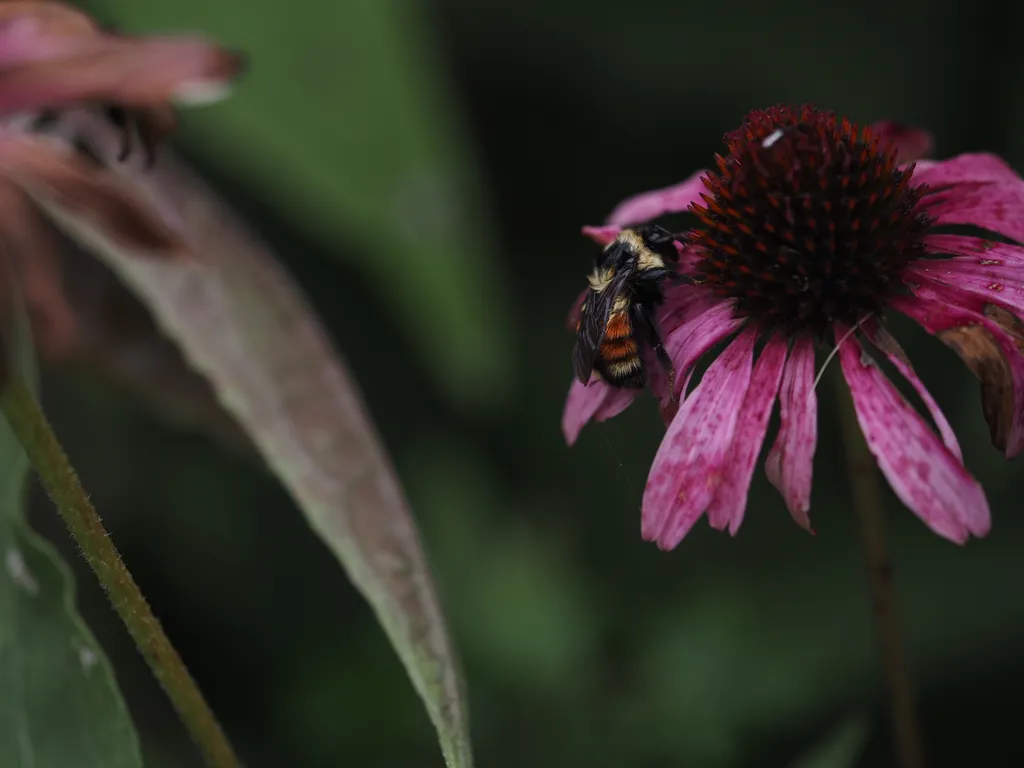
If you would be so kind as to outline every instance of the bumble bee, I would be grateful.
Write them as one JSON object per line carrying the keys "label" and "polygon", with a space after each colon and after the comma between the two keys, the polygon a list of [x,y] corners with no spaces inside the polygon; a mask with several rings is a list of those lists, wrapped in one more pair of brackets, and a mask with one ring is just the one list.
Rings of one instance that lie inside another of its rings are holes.
{"label": "bumble bee", "polygon": [[641,345],[648,344],[669,374],[670,380],[674,380],[674,367],[661,341],[654,312],[663,299],[662,284],[666,278],[680,279],[669,265],[679,260],[673,235],[659,226],[623,229],[614,241],[607,245],[597,258],[588,279],[590,288],[581,307],[573,356],[574,374],[586,386],[593,372],[610,385],[623,388],[643,388],[646,383],[646,374],[641,354]]}

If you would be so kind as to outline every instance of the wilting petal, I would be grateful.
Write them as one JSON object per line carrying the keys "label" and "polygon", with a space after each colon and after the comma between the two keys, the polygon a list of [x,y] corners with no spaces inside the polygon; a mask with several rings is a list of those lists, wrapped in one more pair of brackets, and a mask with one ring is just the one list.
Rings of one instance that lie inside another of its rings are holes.
{"label": "wilting petal", "polygon": [[780,395],[780,428],[766,461],[766,472],[770,481],[781,493],[794,520],[805,529],[813,533],[809,518],[813,471],[813,459],[816,447],[817,407],[816,394],[813,387],[815,375],[814,364],[815,360],[814,345],[809,339],[803,338],[795,342],[784,372]]}
{"label": "wilting petal", "polygon": [[11,265],[15,279],[31,324],[33,341],[42,354],[50,361],[59,360],[70,351],[76,335],[76,318],[63,289],[58,255],[60,246],[50,228],[22,191],[8,181],[0,181],[0,232],[2,236],[0,259]]}
{"label": "wilting petal", "polygon": [[863,325],[868,337],[888,358],[893,365],[911,384],[928,409],[946,446],[955,457],[962,462],[962,454],[956,437],[951,426],[936,402],[914,371],[909,359],[894,337],[884,328],[873,321]]}
{"label": "wilting petal", "polygon": [[185,252],[187,247],[182,239],[153,206],[148,206],[140,195],[112,172],[97,168],[60,143],[39,137],[11,134],[0,137],[0,172],[18,185],[44,207],[47,201],[51,201],[88,220],[113,241],[131,250],[164,254]]}
{"label": "wilting petal", "polygon": [[1003,182],[1012,183],[1019,180],[1019,176],[1010,165],[997,156],[987,153],[968,153],[946,160],[938,161],[920,160],[916,162],[913,179],[914,183],[925,183],[934,188],[942,188],[952,184]]}
{"label": "wilting petal", "polygon": [[935,532],[957,543],[964,543],[969,535],[984,536],[991,526],[987,501],[980,486],[910,405],[888,381],[874,363],[864,353],[856,339],[849,337],[839,350],[840,361],[852,395],[858,419],[869,448],[897,496]]}
{"label": "wilting petal", "polygon": [[901,164],[910,163],[925,157],[930,154],[933,144],[933,136],[925,130],[908,126],[891,121],[879,121],[872,126],[874,136],[879,137],[881,146],[888,145],[890,149],[897,149],[897,162]]}
{"label": "wilting petal", "polygon": [[605,246],[615,240],[622,228],[617,226],[584,226],[581,230],[583,234],[591,239],[601,246]]}
{"label": "wilting petal", "polygon": [[740,410],[730,453],[724,465],[722,480],[717,492],[707,511],[710,525],[721,530],[728,526],[731,534],[735,536],[743,519],[754,468],[763,443],[769,419],[776,397],[787,354],[787,340],[774,335],[766,344],[754,367],[748,390]]}
{"label": "wilting petal", "polygon": [[733,302],[717,300],[708,304],[698,303],[695,308],[702,310],[699,314],[687,317],[676,329],[669,334],[665,344],[668,353],[675,366],[676,374],[675,393],[680,396],[684,391],[684,385],[688,380],[688,375],[696,361],[716,344],[735,331],[742,325],[744,319],[734,316]]}
{"label": "wilting petal", "polygon": [[574,444],[585,424],[592,420],[603,421],[618,415],[630,405],[638,394],[638,390],[612,387],[606,383],[598,380],[593,380],[586,386],[574,379],[571,385],[563,413],[562,426],[564,436],[568,445]]}
{"label": "wilting petal", "polygon": [[686,211],[692,202],[700,201],[699,194],[705,190],[703,179],[704,171],[699,171],[683,182],[666,188],[640,194],[621,202],[606,219],[606,224],[622,227],[646,222],[668,213],[677,213]]}
{"label": "wilting petal", "polygon": [[907,315],[954,350],[981,382],[983,411],[989,427],[993,444],[1011,459],[1024,449],[1024,358],[1019,343],[1004,327],[1007,321],[999,322],[993,316],[993,308],[982,309],[985,313],[973,310],[954,289],[948,286],[941,286],[941,290],[922,286],[914,286],[914,297],[894,297],[890,303],[893,308]]}
{"label": "wilting petal", "polygon": [[79,40],[69,38],[58,47],[59,55],[0,70],[0,112],[5,114],[42,108],[64,107],[82,103],[110,103],[130,107],[153,107],[171,101],[186,103],[206,102],[226,95],[228,85],[240,71],[243,62],[239,56],[203,39],[193,38],[141,38],[137,39],[103,36]]}
{"label": "wilting petal", "polygon": [[655,457],[644,493],[642,519],[642,534],[645,540],[656,540],[660,548],[667,550],[676,547],[712,501],[723,476],[724,463],[728,457],[739,411],[750,381],[755,330],[749,329],[732,342],[710,366],[700,383],[682,405],[670,425]]}

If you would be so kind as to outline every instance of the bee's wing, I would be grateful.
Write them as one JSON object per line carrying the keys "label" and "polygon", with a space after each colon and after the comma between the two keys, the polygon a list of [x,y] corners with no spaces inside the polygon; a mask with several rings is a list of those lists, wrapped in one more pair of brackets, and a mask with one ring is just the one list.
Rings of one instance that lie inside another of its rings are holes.
{"label": "bee's wing", "polygon": [[589,381],[599,349],[604,337],[613,305],[624,289],[631,272],[624,269],[619,271],[605,289],[600,292],[588,291],[581,317],[573,353],[573,366],[575,375],[580,382],[586,385]]}

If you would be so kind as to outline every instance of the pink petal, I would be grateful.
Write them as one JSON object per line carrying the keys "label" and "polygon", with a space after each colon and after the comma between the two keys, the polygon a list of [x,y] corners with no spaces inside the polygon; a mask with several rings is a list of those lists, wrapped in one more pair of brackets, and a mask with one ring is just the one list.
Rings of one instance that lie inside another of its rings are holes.
{"label": "pink petal", "polygon": [[0,5],[0,65],[5,67],[65,55],[69,46],[79,45],[84,41],[103,36],[103,32],[88,15],[66,4],[57,2],[5,2]]}
{"label": "pink petal", "polygon": [[172,100],[195,102],[197,96],[224,95],[228,84],[239,72],[242,66],[241,58],[205,40],[194,38],[119,38],[104,36],[77,42],[69,39],[60,57],[44,59],[13,68],[0,69],[0,113],[10,113],[48,107],[62,107],[78,103],[92,102],[117,104],[127,107],[153,107]]}
{"label": "pink petal", "polygon": [[606,219],[606,224],[622,227],[646,222],[668,213],[677,213],[686,211],[692,202],[700,202],[699,193],[705,190],[702,169],[681,183],[672,186],[634,196],[620,203]]}
{"label": "pink petal", "polygon": [[603,421],[618,415],[630,405],[638,394],[638,390],[612,387],[599,380],[593,380],[586,386],[574,379],[571,385],[563,413],[562,428],[567,444],[571,446],[575,443],[583,426],[592,420]]}
{"label": "pink petal", "polygon": [[881,144],[897,151],[897,162],[902,164],[916,161],[930,154],[933,146],[933,138],[930,133],[922,129],[911,127],[891,121],[879,121],[872,126],[874,136],[879,138]]}
{"label": "pink petal", "polygon": [[584,226],[581,230],[583,234],[591,239],[601,246],[605,246],[615,240],[622,228],[617,226]]}
{"label": "pink petal", "polygon": [[[981,266],[1005,266],[1020,269],[1024,275],[1024,247],[1012,244],[1002,243],[985,238],[959,235],[930,235],[924,239],[930,253],[941,254],[953,254],[964,257],[963,262],[975,263]],[[934,264],[935,260],[923,259],[916,263],[930,262]]]}
{"label": "pink petal", "polygon": [[990,529],[990,516],[987,501],[980,486],[952,453],[940,442],[935,434],[864,353],[857,339],[848,338],[839,350],[840,361],[852,395],[858,419],[870,450],[897,496],[936,533],[957,543],[964,543],[970,534],[983,537]]}
{"label": "pink petal", "polygon": [[766,472],[770,481],[781,493],[794,520],[809,532],[814,533],[810,523],[809,514],[813,472],[813,458],[816,446],[817,401],[813,386],[815,375],[815,356],[813,342],[805,337],[795,341],[784,372],[780,395],[780,429],[766,461]]}
{"label": "pink petal", "polygon": [[723,477],[724,463],[728,457],[737,419],[751,376],[752,355],[756,332],[749,328],[729,345],[708,369],[699,385],[682,405],[670,425],[655,457],[643,497],[642,534],[645,540],[656,540],[660,549],[669,550],[678,544],[711,502]]}
{"label": "pink petal", "polygon": [[724,301],[701,289],[702,299],[694,304],[693,309],[701,313],[688,316],[669,334],[665,343],[666,349],[676,369],[676,394],[681,395],[691,369],[698,359],[715,345],[734,332],[742,325],[743,319],[735,316],[732,300]]}
{"label": "pink petal", "polygon": [[979,227],[1019,241],[1024,239],[1024,184],[1018,180],[1011,184],[961,185],[924,198],[927,213],[936,217],[939,225],[961,224]]}
{"label": "pink petal", "polygon": [[648,374],[649,388],[658,399],[662,420],[666,425],[673,419],[678,410],[679,404],[669,383],[669,375],[651,347],[644,347],[642,355],[645,367]]}
{"label": "pink petal", "polygon": [[904,278],[909,282],[937,282],[952,286],[983,301],[1003,305],[1013,310],[1019,315],[1024,313],[1024,271],[1015,267],[1006,268],[1000,265],[985,266],[974,260],[966,262],[954,259],[938,260],[924,260],[915,261],[905,269]]}
{"label": "pink petal", "polygon": [[1012,183],[1021,179],[1010,165],[997,156],[987,153],[971,153],[960,155],[950,159],[939,161],[920,160],[916,162],[913,179],[915,183],[926,183],[934,188],[944,187],[951,184],[1001,182]]}
{"label": "pink petal", "polygon": [[721,483],[715,496],[708,509],[709,523],[720,531],[728,525],[731,534],[735,536],[743,519],[754,468],[763,443],[769,419],[776,397],[787,354],[787,341],[783,338],[774,335],[766,344],[755,365],[748,389],[739,413],[735,434],[729,456],[725,464]]}
{"label": "pink petal", "polygon": [[864,325],[867,336],[888,358],[893,365],[911,384],[928,409],[946,446],[957,459],[962,462],[962,453],[954,432],[944,414],[930,393],[920,380],[913,369],[908,358],[903,350],[887,330],[879,326],[877,322],[873,321]]}
{"label": "pink petal", "polygon": [[[1003,326],[981,312],[972,309],[961,293],[949,286],[913,286],[914,297],[895,296],[890,302],[891,306],[914,320],[957,352],[981,380],[983,409],[995,444],[1011,459],[1024,449],[1024,356],[1015,340]],[[979,329],[984,333],[980,338],[963,337]],[[998,353],[988,348],[993,344],[998,349]]]}
{"label": "pink petal", "polygon": [[582,308],[590,288],[584,288],[577,297],[572,306],[566,320],[566,327],[571,331],[575,333],[581,317]]}

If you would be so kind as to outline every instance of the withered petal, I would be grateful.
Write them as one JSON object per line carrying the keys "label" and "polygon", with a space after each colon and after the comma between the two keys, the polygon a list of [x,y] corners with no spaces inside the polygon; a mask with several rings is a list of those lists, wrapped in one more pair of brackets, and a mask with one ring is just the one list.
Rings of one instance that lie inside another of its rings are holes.
{"label": "withered petal", "polygon": [[41,137],[22,135],[0,137],[0,173],[13,181],[45,208],[47,202],[52,202],[88,220],[114,242],[133,251],[165,256],[186,254],[189,249],[183,238],[161,216],[158,210],[113,172],[91,164],[58,142]]}
{"label": "withered petal", "polygon": [[76,334],[76,318],[64,291],[59,260],[59,245],[53,233],[26,195],[13,184],[5,180],[0,180],[0,247],[9,267],[6,271],[19,291],[31,324],[33,340],[40,353],[49,360],[59,360],[66,356],[74,343]]}
{"label": "withered petal", "polygon": [[998,344],[988,330],[978,324],[951,328],[938,332],[936,336],[959,355],[963,361],[980,381],[982,408],[990,433],[991,440],[996,449],[1006,451],[1014,418],[1014,389],[1010,368]]}

